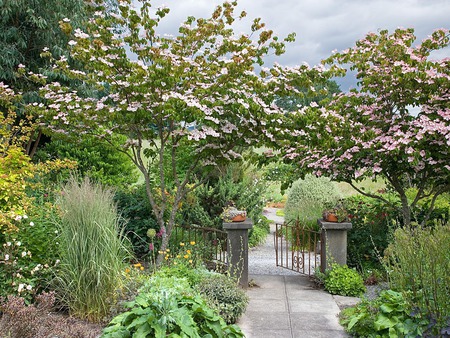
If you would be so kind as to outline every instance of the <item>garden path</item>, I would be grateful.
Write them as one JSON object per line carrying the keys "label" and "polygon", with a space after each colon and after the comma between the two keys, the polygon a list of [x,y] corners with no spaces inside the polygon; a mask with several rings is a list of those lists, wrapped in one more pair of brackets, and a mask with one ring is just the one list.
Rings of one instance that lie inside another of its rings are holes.
{"label": "garden path", "polygon": [[325,338],[348,337],[338,322],[339,306],[345,300],[333,296],[322,290],[318,290],[310,278],[286,269],[276,267],[273,234],[275,230],[275,222],[282,222],[283,218],[276,216],[276,209],[265,209],[265,215],[274,222],[271,226],[271,232],[267,237],[266,242],[262,245],[249,250],[249,278],[254,285],[247,290],[250,300],[247,310],[237,323],[241,328],[247,338],[280,338],[321,337]]}

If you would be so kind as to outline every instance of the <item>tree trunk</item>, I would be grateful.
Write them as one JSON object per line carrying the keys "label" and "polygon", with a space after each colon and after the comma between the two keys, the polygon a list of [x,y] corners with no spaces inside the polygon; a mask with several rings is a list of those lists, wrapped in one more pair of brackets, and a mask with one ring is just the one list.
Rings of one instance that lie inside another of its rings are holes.
{"label": "tree trunk", "polygon": [[403,194],[399,197],[401,197],[402,210],[403,222],[405,227],[410,227],[411,223],[411,209],[408,202],[407,196]]}

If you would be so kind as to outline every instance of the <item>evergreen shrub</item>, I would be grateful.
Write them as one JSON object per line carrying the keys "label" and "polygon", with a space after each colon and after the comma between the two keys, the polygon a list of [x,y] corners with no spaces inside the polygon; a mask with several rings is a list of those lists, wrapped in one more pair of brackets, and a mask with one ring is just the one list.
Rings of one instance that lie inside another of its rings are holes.
{"label": "evergreen shrub", "polygon": [[300,179],[295,181],[289,191],[285,207],[285,220],[288,222],[294,221],[298,219],[304,223],[311,227],[315,227],[317,223],[317,219],[321,217],[323,210],[336,204],[341,197],[340,193],[335,184],[325,177],[316,177],[308,173],[304,179]]}

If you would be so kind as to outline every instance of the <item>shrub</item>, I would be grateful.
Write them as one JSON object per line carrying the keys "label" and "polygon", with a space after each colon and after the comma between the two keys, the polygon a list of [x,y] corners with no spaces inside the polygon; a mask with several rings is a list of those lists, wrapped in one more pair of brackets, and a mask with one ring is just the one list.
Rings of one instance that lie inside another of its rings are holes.
{"label": "shrub", "polygon": [[335,294],[345,296],[360,296],[366,291],[363,280],[356,270],[350,269],[348,266],[344,265],[333,264],[331,269],[328,273],[327,271],[324,282],[325,289],[332,294]]}
{"label": "shrub", "polygon": [[59,225],[59,243],[61,262],[57,276],[55,286],[62,301],[69,309],[72,315],[92,321],[100,321],[108,314],[110,303],[114,301],[115,292],[121,285],[124,260],[129,256],[119,227],[117,211],[114,205],[112,192],[92,183],[86,178],[79,184],[74,177],[65,186],[58,204],[63,213]]}
{"label": "shrub", "polygon": [[358,337],[378,338],[401,337],[416,337],[421,336],[428,331],[427,328],[429,321],[417,315],[413,315],[410,306],[401,293],[390,290],[381,291],[379,298],[371,301],[364,299],[357,306],[344,309],[341,313],[340,323],[345,327],[346,331]]}
{"label": "shrub", "polygon": [[235,280],[226,275],[215,273],[211,273],[209,274],[204,274],[201,279],[200,282],[195,285],[195,289],[206,298],[208,304],[213,308],[217,309],[220,314],[228,324],[235,323],[240,316],[245,312],[249,299],[245,292],[237,284]]}
{"label": "shrub", "polygon": [[227,167],[221,175],[198,187],[183,206],[180,218],[180,223],[187,224],[197,224],[203,226],[222,228],[222,220],[220,216],[225,206],[231,201],[235,201],[236,207],[240,210],[245,209],[249,218],[251,218],[256,224],[261,217],[264,204],[263,195],[265,187],[256,173],[251,170],[245,172],[242,164],[232,164]]}
{"label": "shrub", "polygon": [[149,239],[146,232],[150,229],[154,229],[159,233],[159,226],[154,215],[146,194],[144,185],[140,185],[126,190],[118,191],[115,196],[117,207],[123,221],[123,230],[126,236],[130,241],[132,245],[134,254],[139,258],[143,258],[149,254]]}
{"label": "shrub", "polygon": [[379,200],[360,195],[353,196],[346,199],[346,206],[349,213],[352,224],[352,228],[348,232],[347,262],[350,267],[354,267],[363,273],[366,269],[381,268],[380,257],[388,245],[392,235],[392,228],[400,222],[399,211],[396,206],[399,202],[397,198],[389,194],[384,194],[384,198],[389,200],[394,204],[390,206]]}
{"label": "shrub", "polygon": [[450,299],[449,295],[450,275],[450,225],[423,228],[419,226],[406,229],[397,229],[394,234],[394,238],[385,253],[389,281],[391,289],[401,292],[409,292],[405,294],[408,302],[416,306],[436,323],[437,328],[445,327],[450,319]]}
{"label": "shrub", "polygon": [[81,177],[88,176],[94,181],[103,184],[116,187],[125,187],[130,184],[135,183],[138,177],[135,166],[127,155],[117,150],[125,137],[120,135],[114,135],[111,146],[92,137],[86,137],[79,140],[75,143],[70,141],[57,139],[58,135],[54,135],[52,141],[48,143],[37,152],[36,157],[37,160],[44,161],[51,159],[69,159],[77,162],[77,172]]}
{"label": "shrub", "polygon": [[325,177],[316,177],[310,174],[304,177],[306,178],[295,181],[289,191],[284,211],[285,213],[285,218],[287,222],[294,221],[298,219],[303,222],[313,227],[317,225],[317,219],[321,217],[322,211],[326,208],[336,204],[340,198],[340,194],[335,184]]}
{"label": "shrub", "polygon": [[238,326],[227,325],[217,313],[209,307],[201,296],[194,293],[186,280],[174,277],[169,278],[154,276],[142,290],[134,301],[127,303],[129,310],[115,317],[103,332],[102,338],[123,337],[148,337],[163,338],[168,336],[197,337],[244,337]]}

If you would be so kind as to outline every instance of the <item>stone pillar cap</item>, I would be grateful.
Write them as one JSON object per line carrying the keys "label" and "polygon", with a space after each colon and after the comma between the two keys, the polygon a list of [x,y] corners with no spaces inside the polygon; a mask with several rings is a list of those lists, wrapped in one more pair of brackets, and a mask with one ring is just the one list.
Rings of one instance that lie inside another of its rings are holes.
{"label": "stone pillar cap", "polygon": [[223,229],[226,230],[240,230],[251,229],[253,225],[253,221],[250,219],[248,217],[245,221],[241,222],[224,222],[223,225]]}
{"label": "stone pillar cap", "polygon": [[322,219],[318,219],[318,223],[321,227],[322,229],[329,230],[347,230],[352,228],[352,223],[350,222],[341,222],[343,223],[329,222],[325,221]]}

